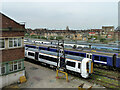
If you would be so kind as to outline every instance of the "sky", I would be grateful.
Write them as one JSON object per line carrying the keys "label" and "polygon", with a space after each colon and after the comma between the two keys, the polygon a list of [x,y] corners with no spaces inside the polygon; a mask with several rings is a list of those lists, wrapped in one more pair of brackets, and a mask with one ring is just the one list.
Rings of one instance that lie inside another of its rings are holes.
{"label": "sky", "polygon": [[101,1],[89,0],[89,3],[87,0],[83,1],[75,0],[59,0],[57,1],[53,0],[49,1],[45,0],[31,0],[33,1],[26,0],[26,2],[22,0],[20,1],[18,0],[17,2],[14,0],[9,1],[5,0],[3,0],[0,6],[0,11],[11,18],[20,23],[21,22],[25,22],[25,24],[26,28],[30,28],[34,29],[38,28],[57,29],[66,29],[66,26],[69,26],[70,29],[84,30],[85,29],[96,29],[102,28],[103,25],[112,25],[116,27],[118,26],[118,4],[117,0],[109,0]]}

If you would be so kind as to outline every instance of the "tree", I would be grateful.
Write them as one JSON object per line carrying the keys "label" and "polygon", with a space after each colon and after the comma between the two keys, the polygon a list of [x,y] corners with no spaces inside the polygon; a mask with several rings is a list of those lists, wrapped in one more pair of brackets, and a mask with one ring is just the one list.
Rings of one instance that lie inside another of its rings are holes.
{"label": "tree", "polygon": [[100,41],[100,42],[104,42],[106,39],[105,38],[101,38]]}

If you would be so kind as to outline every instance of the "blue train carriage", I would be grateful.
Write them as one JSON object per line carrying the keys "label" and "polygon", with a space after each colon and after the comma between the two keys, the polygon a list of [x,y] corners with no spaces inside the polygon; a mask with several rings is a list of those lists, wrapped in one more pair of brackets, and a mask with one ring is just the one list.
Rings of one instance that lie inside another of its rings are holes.
{"label": "blue train carriage", "polygon": [[[69,72],[70,71],[80,74],[83,78],[88,78],[90,75],[91,74],[93,73],[93,64],[91,59],[87,58],[85,58],[78,56],[68,55],[67,53],[66,58],[66,68]],[[47,65],[51,65],[57,67],[57,63],[58,61],[57,56],[57,52],[53,52],[44,50],[35,50],[34,48],[30,48],[26,50],[26,54],[25,57],[28,58],[32,59],[33,61],[35,60],[46,64]],[[61,62],[58,63],[59,67],[61,66]],[[65,62],[64,58],[63,60],[62,58],[64,57],[59,58]]]}
{"label": "blue train carriage", "polygon": [[[112,53],[98,52],[94,52],[90,53],[86,53],[87,58],[91,58],[93,61],[95,65],[96,63],[99,67],[100,69],[100,67],[104,66],[108,66],[109,69],[119,69],[120,67],[120,58],[118,58],[118,53]],[[102,65],[103,66],[101,66],[101,65]]]}
{"label": "blue train carriage", "polygon": [[116,59],[116,66],[119,70],[120,72],[120,53],[119,53]]}

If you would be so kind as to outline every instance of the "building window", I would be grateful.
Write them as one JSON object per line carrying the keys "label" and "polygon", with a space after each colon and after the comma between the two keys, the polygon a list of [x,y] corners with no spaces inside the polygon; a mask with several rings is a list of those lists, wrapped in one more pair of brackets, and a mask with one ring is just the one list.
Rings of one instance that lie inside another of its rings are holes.
{"label": "building window", "polygon": [[6,72],[6,68],[5,64],[1,64],[3,65],[0,65],[0,74],[5,74]]}
{"label": "building window", "polygon": [[20,60],[18,63],[18,69],[21,69],[22,67],[22,62]]}
{"label": "building window", "polygon": [[15,37],[14,40],[14,47],[17,47],[18,41]]}
{"label": "building window", "polygon": [[22,69],[22,61],[13,61],[15,62],[10,62],[9,65],[9,72],[17,71],[18,70]]}
{"label": "building window", "polygon": [[22,46],[22,38],[9,38],[9,47],[18,47]]}
{"label": "building window", "polygon": [[13,70],[13,62],[10,62],[9,65],[9,71],[12,72]]}
{"label": "building window", "polygon": [[13,47],[13,39],[11,37],[9,40],[9,47]]}
{"label": "building window", "polygon": [[17,65],[18,67],[17,62],[16,60],[14,63],[14,71],[18,70],[17,69]]}
{"label": "building window", "polygon": [[18,38],[18,46],[22,46],[22,39],[20,38]]}
{"label": "building window", "polygon": [[4,39],[0,39],[0,48],[5,48],[5,40]]}

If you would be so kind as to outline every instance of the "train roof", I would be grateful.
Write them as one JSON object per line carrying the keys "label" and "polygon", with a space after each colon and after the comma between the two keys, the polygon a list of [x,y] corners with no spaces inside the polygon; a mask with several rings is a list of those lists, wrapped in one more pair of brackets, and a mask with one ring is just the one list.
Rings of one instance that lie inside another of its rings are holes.
{"label": "train roof", "polygon": [[[65,51],[68,51],[69,50],[69,52],[82,53],[91,53],[97,55],[105,55],[110,56],[115,54],[118,55],[118,53],[114,52],[106,52],[93,50],[76,50],[76,51],[72,49],[66,49]],[[49,47],[38,45],[34,46],[36,45],[33,46],[33,44],[29,44],[25,46],[29,46],[30,47],[31,45],[32,48],[41,47],[47,48]],[[54,49],[56,49],[55,47]]]}
{"label": "train roof", "polygon": [[53,52],[44,50],[40,50],[40,53],[45,53],[46,54],[53,55],[57,56],[57,52]]}

